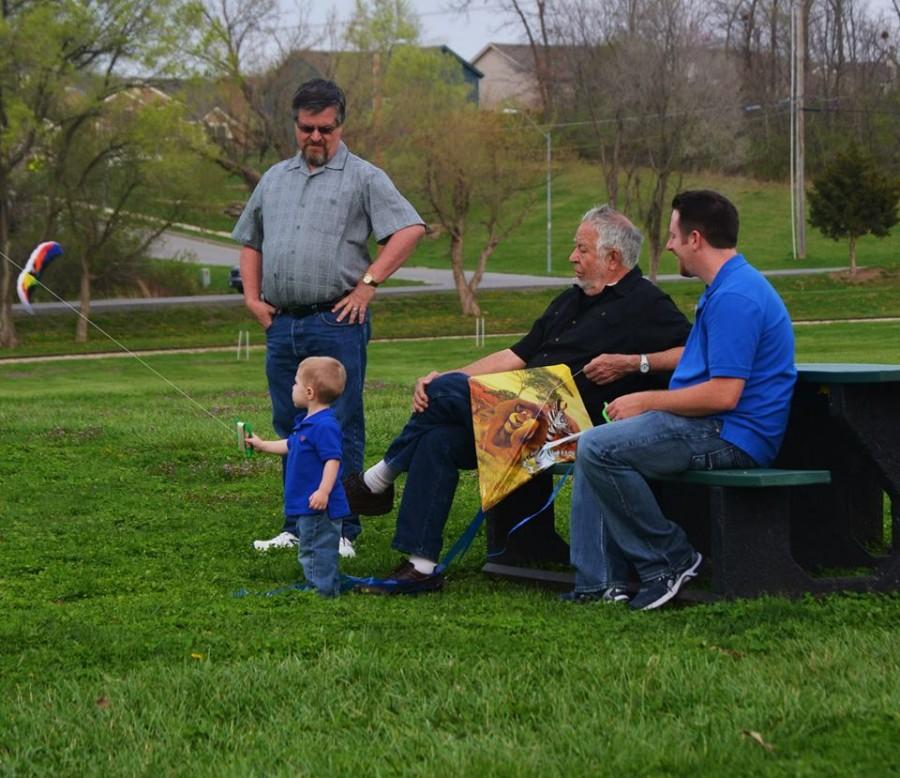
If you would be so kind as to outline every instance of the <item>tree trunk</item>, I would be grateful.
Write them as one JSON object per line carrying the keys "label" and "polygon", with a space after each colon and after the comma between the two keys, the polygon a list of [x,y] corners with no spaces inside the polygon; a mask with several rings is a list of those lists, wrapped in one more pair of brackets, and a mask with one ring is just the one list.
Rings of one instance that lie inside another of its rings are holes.
{"label": "tree trunk", "polygon": [[91,284],[90,271],[88,266],[86,260],[82,259],[82,271],[80,283],[79,306],[79,315],[76,322],[75,343],[86,343],[88,340],[88,323],[90,318],[91,296]]}
{"label": "tree trunk", "polygon": [[221,151],[217,154],[212,156],[204,155],[204,159],[210,159],[225,171],[236,175],[240,177],[250,193],[254,190],[262,175],[255,169],[224,156],[225,151]]}
{"label": "tree trunk", "polygon": [[849,241],[850,272],[851,275],[856,275],[857,271],[856,246],[857,240],[857,236],[851,235]]}
{"label": "tree trunk", "polygon": [[666,202],[670,176],[666,170],[658,175],[654,192],[647,212],[646,227],[649,246],[649,279],[655,283],[658,275],[659,262],[663,245],[662,236],[663,212]]}
{"label": "tree trunk", "polygon": [[[601,161],[607,192],[607,202],[613,209],[618,209],[619,181],[621,161],[621,138],[626,137],[620,116],[616,116],[616,125],[617,129],[610,153],[610,158],[607,158],[605,144],[600,143]],[[599,138],[600,131],[598,128],[597,133]]]}
{"label": "tree trunk", "polygon": [[481,310],[477,300],[476,294],[470,290],[468,286],[464,284],[462,289],[459,290],[460,295],[461,307],[463,315],[477,317],[481,315]]}
{"label": "tree trunk", "polygon": [[12,314],[12,307],[13,267],[9,258],[11,249],[9,237],[8,204],[5,188],[0,181],[0,248],[4,255],[0,260],[2,267],[2,273],[0,273],[0,348],[15,348],[19,342]]}
{"label": "tree trunk", "polygon": [[463,265],[463,238],[458,234],[451,234],[451,245],[450,249],[452,274],[460,302],[462,313],[468,316],[480,316],[481,312],[475,291],[471,289],[466,281]]}
{"label": "tree trunk", "polygon": [[19,342],[12,314],[12,301],[11,297],[12,283],[12,275],[9,264],[4,259],[3,264],[2,279],[0,279],[0,316],[0,348],[15,348]]}

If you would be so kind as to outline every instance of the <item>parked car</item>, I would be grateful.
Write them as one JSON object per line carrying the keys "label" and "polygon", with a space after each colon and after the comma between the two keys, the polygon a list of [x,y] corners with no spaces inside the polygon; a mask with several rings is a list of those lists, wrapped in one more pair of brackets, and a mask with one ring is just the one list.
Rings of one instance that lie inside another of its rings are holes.
{"label": "parked car", "polygon": [[243,294],[243,285],[240,273],[240,269],[237,265],[231,268],[228,285],[239,293]]}

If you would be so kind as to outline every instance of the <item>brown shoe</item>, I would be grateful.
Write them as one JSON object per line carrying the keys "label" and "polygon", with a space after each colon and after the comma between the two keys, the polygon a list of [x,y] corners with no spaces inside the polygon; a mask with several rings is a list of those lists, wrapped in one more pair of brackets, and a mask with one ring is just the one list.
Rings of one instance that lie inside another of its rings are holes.
{"label": "brown shoe", "polygon": [[395,491],[392,483],[386,491],[379,493],[373,493],[365,483],[362,473],[352,473],[344,478],[342,482],[345,490],[350,508],[353,513],[368,516],[377,516],[389,513],[393,510],[393,506]]}
{"label": "brown shoe", "polygon": [[389,573],[387,577],[373,581],[357,588],[358,592],[370,594],[388,595],[401,594],[414,594],[434,592],[442,589],[444,578],[442,573],[436,572],[430,575],[417,571],[411,562],[406,560]]}

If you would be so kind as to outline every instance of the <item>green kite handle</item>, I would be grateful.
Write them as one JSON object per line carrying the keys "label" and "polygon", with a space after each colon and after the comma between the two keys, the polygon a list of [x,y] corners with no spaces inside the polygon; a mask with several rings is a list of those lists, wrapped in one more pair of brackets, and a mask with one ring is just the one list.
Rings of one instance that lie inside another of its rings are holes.
{"label": "green kite handle", "polygon": [[238,450],[243,453],[245,457],[252,457],[254,453],[254,449],[246,443],[246,435],[254,434],[249,422],[237,421],[236,423]]}

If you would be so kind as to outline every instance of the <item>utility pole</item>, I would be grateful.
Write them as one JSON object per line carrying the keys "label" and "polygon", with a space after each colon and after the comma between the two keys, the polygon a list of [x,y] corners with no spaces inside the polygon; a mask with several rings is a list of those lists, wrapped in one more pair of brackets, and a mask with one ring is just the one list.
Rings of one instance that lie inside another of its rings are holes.
{"label": "utility pole", "polygon": [[546,144],[546,272],[548,276],[552,273],[552,136],[549,127],[545,134]]}
{"label": "utility pole", "polygon": [[792,89],[791,102],[793,132],[792,137],[792,195],[792,211],[794,242],[794,259],[804,259],[806,255],[805,165],[805,68],[806,46],[806,0],[794,0],[792,11],[793,25]]}
{"label": "utility pole", "polygon": [[539,126],[527,113],[522,113],[518,109],[509,107],[502,110],[503,114],[516,115],[521,114],[529,124],[545,138],[546,144],[546,274],[551,276],[552,270],[552,125],[548,126],[546,131]]}

